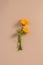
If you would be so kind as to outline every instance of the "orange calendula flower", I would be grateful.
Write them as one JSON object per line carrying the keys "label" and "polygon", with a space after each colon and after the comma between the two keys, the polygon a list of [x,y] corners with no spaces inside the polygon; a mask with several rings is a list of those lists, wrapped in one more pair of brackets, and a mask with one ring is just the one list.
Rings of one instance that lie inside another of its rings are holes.
{"label": "orange calendula flower", "polygon": [[26,24],[30,24],[30,22],[29,21],[25,19],[21,19],[21,24],[26,25]]}
{"label": "orange calendula flower", "polygon": [[22,29],[24,33],[28,33],[29,32],[28,28],[24,27],[22,28],[24,29]]}

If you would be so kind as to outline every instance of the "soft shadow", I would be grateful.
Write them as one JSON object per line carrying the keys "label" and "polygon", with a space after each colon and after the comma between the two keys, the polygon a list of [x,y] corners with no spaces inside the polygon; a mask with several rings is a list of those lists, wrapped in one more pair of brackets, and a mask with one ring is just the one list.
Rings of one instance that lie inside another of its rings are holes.
{"label": "soft shadow", "polygon": [[15,24],[14,23],[13,27],[17,27],[17,28],[21,26],[20,21],[20,20]]}
{"label": "soft shadow", "polygon": [[[20,20],[15,24],[13,26],[15,29],[17,26],[18,30],[20,26],[21,26],[20,21]],[[15,33],[11,35],[11,38],[17,37],[17,34]]]}
{"label": "soft shadow", "polygon": [[11,38],[17,37],[17,36],[16,32],[15,34],[13,34],[12,33]]}

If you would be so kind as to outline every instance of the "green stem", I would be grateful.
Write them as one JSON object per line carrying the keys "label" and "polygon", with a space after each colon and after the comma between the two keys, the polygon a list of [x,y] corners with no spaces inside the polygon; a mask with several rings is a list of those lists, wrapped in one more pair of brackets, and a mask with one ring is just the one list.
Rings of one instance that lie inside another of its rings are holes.
{"label": "green stem", "polygon": [[22,50],[21,41],[21,35],[22,34],[18,33],[18,50]]}

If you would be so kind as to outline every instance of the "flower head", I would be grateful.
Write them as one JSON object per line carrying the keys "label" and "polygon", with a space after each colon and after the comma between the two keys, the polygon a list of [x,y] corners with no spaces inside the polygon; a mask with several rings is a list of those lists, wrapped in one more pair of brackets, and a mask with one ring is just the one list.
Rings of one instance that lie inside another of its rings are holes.
{"label": "flower head", "polygon": [[21,24],[26,25],[26,24],[30,24],[30,22],[29,21],[25,19],[21,19]]}
{"label": "flower head", "polygon": [[24,33],[28,33],[29,31],[27,27],[23,27],[23,29],[22,29]]}

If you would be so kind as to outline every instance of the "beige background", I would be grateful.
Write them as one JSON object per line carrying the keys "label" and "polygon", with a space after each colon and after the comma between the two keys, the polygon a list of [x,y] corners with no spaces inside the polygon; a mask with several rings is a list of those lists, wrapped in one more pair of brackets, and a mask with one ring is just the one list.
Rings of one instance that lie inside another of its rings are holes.
{"label": "beige background", "polygon": [[[0,65],[43,65],[43,0],[0,0]],[[14,33],[16,32],[16,26],[14,26],[18,21],[18,20],[22,18],[23,17],[24,17],[30,20],[31,23],[30,28],[31,32],[29,36],[29,33],[28,35],[23,37],[22,43],[23,51],[19,51],[18,53],[17,49],[17,38],[16,37],[14,38],[9,37]]]}

